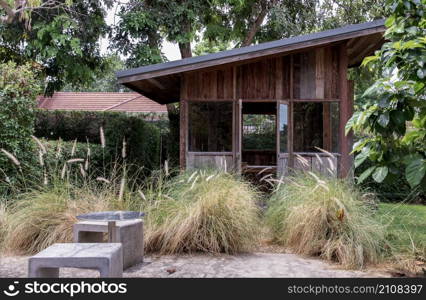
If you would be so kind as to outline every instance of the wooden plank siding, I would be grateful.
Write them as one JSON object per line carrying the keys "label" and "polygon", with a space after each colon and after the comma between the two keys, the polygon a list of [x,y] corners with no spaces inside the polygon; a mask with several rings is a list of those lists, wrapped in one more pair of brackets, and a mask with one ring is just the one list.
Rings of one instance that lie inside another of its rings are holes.
{"label": "wooden plank siding", "polygon": [[228,100],[233,99],[233,68],[230,67],[225,69],[208,71],[187,73],[184,77],[184,83],[188,89],[186,100],[209,100],[213,101],[218,100]]}
{"label": "wooden plank siding", "polygon": [[[186,100],[207,100],[211,101],[240,99],[245,100],[316,100],[335,101],[339,99],[339,46],[329,46],[299,53],[233,66],[207,71],[200,71],[184,73],[184,79],[182,84],[187,86],[187,95]],[[293,60],[293,70],[291,66],[291,60]]]}
{"label": "wooden plank siding", "polygon": [[[338,160],[333,158],[333,164],[339,162],[341,175],[345,176],[349,168],[349,144],[346,137],[342,131],[350,113],[350,90],[346,77],[348,61],[346,43],[340,43],[275,57],[271,57],[251,62],[244,62],[240,61],[213,69],[193,71],[182,73],[181,82],[181,129],[180,136],[181,140],[180,151],[185,151],[180,157],[181,166],[190,168],[205,162],[209,164],[224,160],[217,154],[212,154],[210,158],[204,158],[189,153],[187,147],[188,122],[187,109],[188,102],[205,101],[234,101],[234,114],[232,153],[226,155],[226,162],[236,164],[236,170],[239,170],[240,154],[240,134],[236,133],[241,124],[237,111],[239,107],[239,101],[274,102],[284,101],[288,104],[289,112],[293,111],[293,103],[298,101],[317,102],[324,102],[323,109],[323,134],[324,148],[328,151],[332,151],[332,130],[339,130],[340,149],[341,155]],[[292,143],[288,143],[289,156],[285,157],[278,154],[277,168],[287,174],[287,168],[293,168],[304,167],[292,156],[293,150]],[[341,123],[339,128],[332,128],[331,119],[331,102],[340,102],[340,117]],[[307,169],[318,170],[320,164],[315,156],[307,155],[310,165]],[[293,115],[289,114],[288,140],[293,140]],[[318,171],[324,172],[322,168]]]}

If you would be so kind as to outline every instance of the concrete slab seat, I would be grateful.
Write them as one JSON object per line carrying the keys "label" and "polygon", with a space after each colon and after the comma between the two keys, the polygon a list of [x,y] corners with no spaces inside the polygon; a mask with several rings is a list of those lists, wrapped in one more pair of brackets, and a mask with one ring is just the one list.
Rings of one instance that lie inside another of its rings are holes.
{"label": "concrete slab seat", "polygon": [[[116,243],[121,243],[123,248],[123,265],[124,269],[136,264],[143,262],[144,249],[143,234],[143,220],[127,220],[125,221],[117,221],[113,230],[111,242]],[[108,221],[80,221],[73,226],[74,243],[100,243],[104,242],[104,234],[108,232]]]}
{"label": "concrete slab seat", "polygon": [[123,266],[122,255],[122,245],[119,243],[86,243],[82,244],[70,243],[57,243],[47,248],[34,256],[29,258],[28,267],[28,277],[33,278],[59,278],[59,268],[75,268],[94,269],[99,271],[101,277],[122,277]]}

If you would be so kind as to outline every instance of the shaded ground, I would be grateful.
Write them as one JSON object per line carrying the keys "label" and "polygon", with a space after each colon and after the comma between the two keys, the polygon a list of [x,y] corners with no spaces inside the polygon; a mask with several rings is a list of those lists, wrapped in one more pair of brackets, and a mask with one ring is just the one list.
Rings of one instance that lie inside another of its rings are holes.
{"label": "shaded ground", "polygon": [[[273,253],[256,253],[252,254],[232,256],[228,255],[217,255],[213,256],[202,254],[174,256],[148,256],[143,264],[136,265],[124,271],[124,277],[158,277],[187,278],[222,277],[232,278],[237,277],[385,277],[390,276],[384,273],[368,271],[367,272],[342,270],[338,269],[338,266],[329,264],[321,260],[304,258],[293,254]],[[27,263],[28,257],[0,257],[0,277],[27,277]],[[60,275],[62,277],[99,277],[98,272],[89,270],[67,269],[63,269]]]}

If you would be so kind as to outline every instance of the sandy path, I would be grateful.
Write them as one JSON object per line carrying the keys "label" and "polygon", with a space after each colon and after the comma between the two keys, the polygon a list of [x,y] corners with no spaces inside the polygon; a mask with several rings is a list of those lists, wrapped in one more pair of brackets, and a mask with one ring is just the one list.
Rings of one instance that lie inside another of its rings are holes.
{"label": "sandy path", "polygon": [[[225,277],[229,278],[240,277],[385,277],[390,276],[381,272],[344,270],[340,269],[336,266],[318,259],[310,259],[292,254],[268,253],[253,253],[255,254],[238,255],[234,256],[226,255],[207,255],[203,254],[172,256],[147,256],[143,264],[136,265],[126,270],[123,275],[125,277],[177,277],[184,278]],[[15,257],[8,256],[4,257],[0,257],[0,277],[26,277],[27,273],[27,261],[28,257]],[[62,277],[99,277],[98,272],[89,270],[69,269],[62,269],[60,275]]]}

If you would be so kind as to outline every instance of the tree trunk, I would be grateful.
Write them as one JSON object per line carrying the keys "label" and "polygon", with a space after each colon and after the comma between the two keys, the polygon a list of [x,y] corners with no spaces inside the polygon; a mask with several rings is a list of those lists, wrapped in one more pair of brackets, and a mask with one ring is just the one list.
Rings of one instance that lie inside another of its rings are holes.
{"label": "tree trunk", "polygon": [[[279,0],[274,0],[270,1],[266,0],[262,0],[260,4],[261,8],[260,12],[254,21],[255,22],[252,21],[245,38],[244,39],[241,45],[241,47],[243,47],[251,45],[255,36],[264,20],[268,12],[278,1]],[[256,8],[252,10],[256,11]]]}
{"label": "tree trunk", "polygon": [[[192,57],[191,41],[189,39],[188,41],[179,43],[179,47],[182,59]],[[191,25],[189,21],[187,20],[186,19],[183,25],[182,23],[182,28],[180,29],[184,32],[183,33],[188,35],[189,36],[191,32]]]}
{"label": "tree trunk", "polygon": [[185,42],[187,43],[179,43],[179,47],[182,59],[183,58],[187,58],[192,57],[191,43],[189,42]]}

